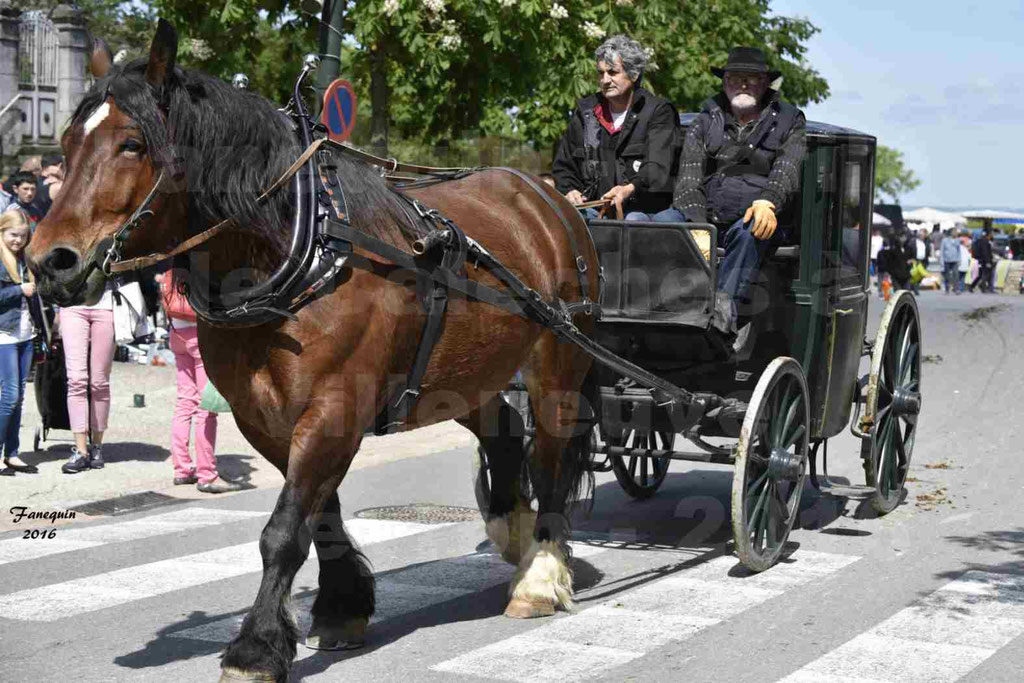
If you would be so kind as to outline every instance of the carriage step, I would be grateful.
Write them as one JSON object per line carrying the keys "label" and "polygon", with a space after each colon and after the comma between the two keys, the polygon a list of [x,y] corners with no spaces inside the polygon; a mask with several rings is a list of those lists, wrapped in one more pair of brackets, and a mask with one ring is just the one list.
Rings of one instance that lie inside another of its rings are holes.
{"label": "carriage step", "polygon": [[822,494],[837,497],[860,500],[870,498],[875,492],[874,487],[858,485],[825,485],[823,484],[820,489]]}

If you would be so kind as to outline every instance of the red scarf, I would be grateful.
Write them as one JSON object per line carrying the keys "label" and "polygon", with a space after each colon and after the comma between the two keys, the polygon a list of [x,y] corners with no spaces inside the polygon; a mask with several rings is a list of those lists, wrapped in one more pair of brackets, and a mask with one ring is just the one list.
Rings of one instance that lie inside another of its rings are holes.
{"label": "red scarf", "polygon": [[[621,130],[621,126],[616,128],[614,122],[607,100],[599,100],[594,109],[595,116],[602,126],[607,130],[609,134],[614,134]],[[626,122],[624,117],[623,122]]]}

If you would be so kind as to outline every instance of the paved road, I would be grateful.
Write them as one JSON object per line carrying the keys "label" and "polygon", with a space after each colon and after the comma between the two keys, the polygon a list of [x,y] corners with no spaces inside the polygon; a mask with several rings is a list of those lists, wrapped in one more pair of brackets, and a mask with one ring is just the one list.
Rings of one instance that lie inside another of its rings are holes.
{"label": "paved road", "polygon": [[[369,648],[344,655],[300,650],[292,681],[647,681],[833,683],[1018,681],[1024,646],[1024,514],[1019,503],[1024,482],[1019,458],[1022,428],[1016,340],[1024,333],[1024,299],[926,294],[920,298],[926,347],[925,401],[906,503],[882,520],[864,514],[857,504],[806,494],[800,527],[790,536],[794,552],[785,562],[760,575],[746,576],[729,552],[727,508],[732,473],[726,468],[675,464],[656,498],[640,503],[628,500],[608,474],[598,476],[593,512],[576,518],[575,567],[579,611],[544,620],[522,622],[501,617],[510,569],[489,552],[479,521],[437,526],[357,518],[349,525],[375,565],[378,581],[378,611]],[[19,533],[0,534],[0,681],[216,681],[219,653],[236,628],[259,586],[258,536],[276,492],[268,487],[59,528],[54,539],[24,540]],[[463,448],[371,466],[352,472],[340,489],[346,517],[375,506],[420,502],[473,506],[471,451]],[[834,472],[859,483],[859,462],[853,438],[845,435],[829,443]],[[305,621],[316,583],[316,566],[308,562],[295,581],[295,609]],[[987,306],[1006,306],[985,315],[976,312]]]}

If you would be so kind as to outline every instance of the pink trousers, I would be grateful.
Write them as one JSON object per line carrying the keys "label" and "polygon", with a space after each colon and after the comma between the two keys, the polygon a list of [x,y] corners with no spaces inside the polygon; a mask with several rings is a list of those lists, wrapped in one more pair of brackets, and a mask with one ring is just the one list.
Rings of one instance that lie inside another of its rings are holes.
{"label": "pink trousers", "polygon": [[[71,307],[61,309],[59,313],[61,336],[63,341],[68,382],[67,402],[71,429],[73,433],[87,433],[90,427],[96,431],[106,431],[110,407],[110,390],[109,381],[115,346],[113,320],[113,312],[108,310]],[[92,405],[90,410],[89,399],[90,393]]]}
{"label": "pink trousers", "polygon": [[[199,408],[200,399],[208,380],[199,350],[196,327],[173,328],[170,333],[170,347],[175,356],[177,371],[177,398],[172,423],[172,459],[175,477],[188,477],[193,469],[200,483],[210,483],[218,477],[215,454],[217,423],[217,414]],[[189,456],[190,434],[193,422],[195,426],[195,464]]]}

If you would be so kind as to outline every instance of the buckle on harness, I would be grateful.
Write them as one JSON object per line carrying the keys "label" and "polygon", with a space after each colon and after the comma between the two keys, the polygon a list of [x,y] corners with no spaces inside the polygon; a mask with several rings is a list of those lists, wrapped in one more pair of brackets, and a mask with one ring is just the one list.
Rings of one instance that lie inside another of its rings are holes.
{"label": "buckle on harness", "polygon": [[420,398],[420,391],[410,388],[406,388],[399,397],[396,401],[394,408],[399,408],[405,400],[407,396],[411,396],[414,400]]}
{"label": "buckle on harness", "polygon": [[587,271],[587,264],[585,260],[581,255],[576,256],[576,264],[579,272],[584,273]]}

